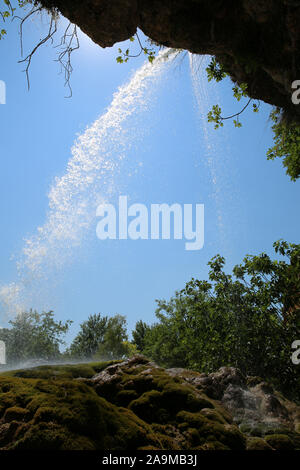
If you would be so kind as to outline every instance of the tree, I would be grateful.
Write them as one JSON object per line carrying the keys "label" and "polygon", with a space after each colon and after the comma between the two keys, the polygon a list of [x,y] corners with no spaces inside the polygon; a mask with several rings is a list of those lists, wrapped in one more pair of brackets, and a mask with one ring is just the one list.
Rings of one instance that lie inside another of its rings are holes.
{"label": "tree", "polygon": [[141,320],[137,322],[135,326],[135,330],[132,331],[133,341],[133,342],[136,346],[138,351],[143,351],[143,350],[145,346],[145,338],[146,334],[149,329],[149,327],[146,323]]}
{"label": "tree", "polygon": [[108,316],[102,317],[100,313],[95,315],[90,315],[87,321],[83,322],[80,326],[80,331],[72,342],[70,347],[66,352],[67,357],[87,359],[97,358],[110,359],[115,359],[130,356],[137,352],[135,346],[128,341],[126,317],[118,314],[109,318]]}
{"label": "tree", "polygon": [[272,128],[274,135],[274,146],[268,150],[267,157],[270,161],[276,158],[283,158],[283,165],[286,169],[286,172],[290,177],[293,182],[300,177],[300,125],[297,123],[291,123],[287,122],[279,108],[275,108],[271,113],[270,117],[273,122]]}
{"label": "tree", "polygon": [[260,376],[272,380],[284,392],[300,396],[300,381],[298,371],[291,361],[291,343],[300,337],[300,246],[280,241],[274,244],[275,251],[286,259],[272,260],[264,253],[257,256],[246,256],[242,264],[235,267],[232,274],[225,274],[224,269],[225,260],[219,254],[210,261],[209,281],[190,280],[184,288],[168,301],[159,301],[156,313],[158,320],[146,333],[144,353],[163,365],[170,367],[185,367],[205,372],[211,372],[222,366],[232,366],[240,368],[244,374]]}
{"label": "tree", "polygon": [[67,332],[72,321],[68,320],[64,323],[55,321],[53,311],[40,313],[30,310],[29,312],[25,312],[17,316],[15,320],[9,322],[12,327],[7,329],[0,330],[0,340],[5,342],[6,348],[7,362],[11,364],[25,361],[31,359],[39,359],[50,360],[60,358],[60,346],[64,344],[63,337]]}
{"label": "tree", "polygon": [[103,342],[108,325],[108,317],[102,317],[100,313],[98,314],[90,315],[87,320],[80,325],[80,330],[79,332],[73,341],[67,353],[74,357],[79,358],[92,358],[97,351],[99,347]]}
{"label": "tree", "polygon": [[104,334],[103,342],[100,344],[95,357],[99,357],[107,359],[117,359],[122,358],[128,356],[129,351],[128,346],[127,324],[126,317],[118,314],[108,319],[106,330]]}

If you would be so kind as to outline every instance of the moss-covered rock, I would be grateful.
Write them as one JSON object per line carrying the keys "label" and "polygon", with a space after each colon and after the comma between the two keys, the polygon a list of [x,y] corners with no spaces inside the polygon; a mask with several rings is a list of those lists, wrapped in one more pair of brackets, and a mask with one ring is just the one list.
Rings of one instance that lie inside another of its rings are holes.
{"label": "moss-covered rock", "polygon": [[13,406],[15,407],[8,408],[6,409],[3,417],[3,421],[7,423],[7,422],[16,421],[26,421],[30,419],[30,411],[27,409],[21,408],[17,406]]}
{"label": "moss-covered rock", "polygon": [[25,378],[54,379],[52,380],[61,379],[86,378],[90,378],[112,364],[116,364],[121,361],[111,361],[107,362],[92,362],[85,364],[60,364],[51,366],[47,365],[4,373],[1,375]]}
{"label": "moss-covered rock", "polygon": [[[105,448],[122,449],[137,448],[146,444],[158,445],[157,440],[150,427],[129,410],[120,408],[99,397],[91,387],[80,381],[72,379],[67,380],[58,378],[54,380],[51,373],[49,379],[23,378],[17,377],[21,374],[12,373],[10,378],[8,374],[0,376],[0,448],[11,449],[101,449]],[[28,375],[36,376],[38,371],[26,371]],[[78,374],[78,370],[73,375]]]}
{"label": "moss-covered rock", "polygon": [[269,435],[265,437],[266,442],[270,445],[273,449],[282,451],[295,450],[295,446],[292,440],[289,436],[282,434],[275,434],[273,435]]}
{"label": "moss-covered rock", "polygon": [[271,451],[274,449],[263,439],[258,437],[249,437],[247,440],[247,450],[258,451],[256,450]]}
{"label": "moss-covered rock", "polygon": [[[189,449],[199,450],[294,449],[300,448],[300,435],[291,429],[275,428],[259,431],[261,438],[248,436],[254,433],[245,426],[236,426],[232,415],[221,402],[207,396],[199,381],[203,375],[189,371],[166,370],[139,356],[129,360],[103,363],[46,366],[0,374],[0,449],[11,450],[89,450],[168,449],[172,450]],[[245,380],[238,372],[223,369],[212,380],[217,390],[226,390],[231,387],[230,377],[233,377],[234,387],[245,386]],[[289,413],[297,418],[299,409],[289,401]]]}

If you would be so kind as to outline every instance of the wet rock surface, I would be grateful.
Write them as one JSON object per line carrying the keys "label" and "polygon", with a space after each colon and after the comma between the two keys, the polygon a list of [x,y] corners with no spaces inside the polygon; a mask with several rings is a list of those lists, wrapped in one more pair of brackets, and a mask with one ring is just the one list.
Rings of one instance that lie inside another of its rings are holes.
{"label": "wet rock surface", "polygon": [[209,374],[201,374],[173,369],[169,369],[168,372],[176,376],[180,376],[210,397],[220,401],[226,410],[230,412],[235,423],[238,424],[242,431],[255,436],[261,436],[270,432],[276,432],[282,430],[289,432],[293,432],[299,430],[300,420],[300,408],[292,402],[285,399],[282,395],[275,391],[271,385],[256,377],[244,377],[238,369],[230,367],[222,367],[218,372]]}

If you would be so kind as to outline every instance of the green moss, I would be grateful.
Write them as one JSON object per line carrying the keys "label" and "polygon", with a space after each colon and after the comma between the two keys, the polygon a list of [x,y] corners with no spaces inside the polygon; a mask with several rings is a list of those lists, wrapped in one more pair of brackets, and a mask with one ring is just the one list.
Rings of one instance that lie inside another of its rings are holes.
{"label": "green moss", "polygon": [[91,441],[82,436],[77,436],[72,434],[64,427],[53,422],[48,423],[41,423],[32,425],[24,437],[16,441],[10,448],[10,450],[33,450],[37,451],[42,450],[94,450],[95,447]]}
{"label": "green moss", "polygon": [[132,389],[141,395],[130,403],[129,408],[141,418],[150,423],[163,423],[169,420],[175,419],[177,412],[183,409],[190,411],[198,411],[204,408],[214,408],[213,403],[203,394],[195,392],[195,389],[178,377],[172,377],[161,369],[153,369],[150,374],[141,374],[138,376],[123,377],[122,384],[125,389]]}
{"label": "green moss", "polygon": [[265,437],[266,442],[273,448],[276,450],[284,451],[291,450],[295,450],[295,446],[292,440],[289,436],[281,434],[272,434],[274,435],[269,435]]}
{"label": "green moss", "polygon": [[210,422],[208,418],[207,418],[201,413],[191,413],[183,410],[177,413],[177,422],[180,423],[179,426],[182,429],[190,427],[193,427],[199,429],[203,428],[206,424]]}
{"label": "green moss", "polygon": [[116,404],[120,406],[126,407],[134,400],[139,396],[135,390],[121,390],[116,396]]}
{"label": "green moss", "polygon": [[118,361],[109,361],[107,362],[93,362],[85,364],[67,364],[50,366],[46,365],[28,369],[8,372],[1,374],[4,376],[26,378],[53,379],[53,380],[60,379],[85,378],[90,378],[104,369],[110,365],[120,362]]}
{"label": "green moss", "polygon": [[210,420],[200,412],[198,413],[193,413],[182,411],[177,414],[177,419],[179,423],[178,427],[183,431],[193,428],[197,429],[200,437],[200,444],[204,444],[208,442],[218,442],[227,447],[233,450],[245,450],[245,439],[237,427],[230,425],[224,425]]}
{"label": "green moss", "polygon": [[156,388],[151,376],[143,375],[132,375],[124,374],[122,378],[120,379],[121,381],[121,386],[126,390],[135,390],[137,394],[140,394],[151,390]]}
{"label": "green moss", "polygon": [[29,410],[14,406],[15,407],[7,408],[4,414],[4,422],[19,421],[26,421],[30,419],[30,414]]}
{"label": "green moss", "polygon": [[20,423],[12,429],[5,430],[8,437],[3,443],[6,449],[73,449],[77,448],[88,449],[102,449],[106,448],[120,450],[151,444],[159,445],[150,427],[136,416],[129,410],[117,407],[98,396],[92,388],[78,381],[72,380],[61,380],[51,381],[32,379],[22,379],[15,377],[0,377],[0,392],[5,389],[5,393],[0,393],[1,401],[1,409],[5,419],[30,419],[27,426],[20,427]]}
{"label": "green moss", "polygon": [[138,399],[131,401],[129,408],[138,416],[142,419],[149,423],[158,422],[158,423],[163,422],[162,423],[168,420],[167,411],[162,408],[161,403],[161,392],[156,390],[152,390],[143,394]]}
{"label": "green moss", "polygon": [[[229,422],[227,421],[225,418],[220,412],[215,409],[207,408],[205,408],[201,410],[201,414],[205,416],[211,420],[221,424],[225,424]],[[231,420],[228,421],[230,422]]]}
{"label": "green moss", "polygon": [[258,437],[251,437],[247,439],[247,450],[255,450],[253,451],[260,450],[267,450],[271,451],[273,450],[271,446],[263,439]]}
{"label": "green moss", "polygon": [[[173,377],[160,368],[155,368],[143,363],[136,367],[123,365],[121,374],[112,375],[107,389],[101,387],[101,383],[90,381],[89,378],[108,365],[107,363],[91,363],[75,365],[44,367],[23,371],[0,374],[0,449],[11,450],[120,450],[145,449],[178,450],[182,449],[207,450],[245,450],[246,440],[238,428],[232,425],[232,416],[217,402],[212,400],[179,377]],[[247,448],[300,449],[300,436],[296,433],[273,430],[276,434],[269,435],[262,439],[248,437]],[[266,429],[260,433],[266,435]],[[253,432],[252,428],[246,432]]]}
{"label": "green moss", "polygon": [[227,451],[231,449],[227,446],[217,441],[213,441],[211,442],[207,442],[204,444],[194,449],[196,450],[215,451]]}
{"label": "green moss", "polygon": [[156,422],[161,423],[171,420],[175,417],[178,411],[184,409],[194,411],[213,406],[207,399],[193,395],[190,390],[179,386],[175,386],[171,387],[166,387],[164,391],[152,390],[143,394],[138,398],[130,403],[130,409],[140,417],[150,423]]}
{"label": "green moss", "polygon": [[269,432],[270,432],[270,429],[267,424],[262,423],[244,422],[245,423],[241,423],[239,427],[241,432],[254,437],[262,437]]}

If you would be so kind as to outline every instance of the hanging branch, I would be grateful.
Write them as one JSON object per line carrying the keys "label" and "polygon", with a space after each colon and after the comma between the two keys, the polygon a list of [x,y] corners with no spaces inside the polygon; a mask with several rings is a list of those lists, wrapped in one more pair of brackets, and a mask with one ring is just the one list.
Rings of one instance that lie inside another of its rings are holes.
{"label": "hanging branch", "polygon": [[[242,125],[239,121],[239,117],[246,109],[253,100],[254,99],[250,98],[249,99],[245,106],[238,112],[232,115],[225,117],[221,116],[222,111],[219,105],[215,105],[213,106],[211,111],[209,112],[207,116],[208,118],[208,122],[215,122],[215,129],[220,128],[218,127],[223,127],[223,121],[227,120],[232,119],[236,127],[241,127]],[[259,104],[253,104],[253,111],[255,112],[259,112],[260,102],[257,103]],[[238,119],[233,119],[236,118]]]}
{"label": "hanging branch", "polygon": [[[69,89],[70,92],[68,97],[72,97],[72,90],[70,84],[70,79],[73,69],[71,62],[71,55],[75,50],[79,49],[80,45],[77,31],[77,27],[70,22],[66,28],[62,37],[59,45],[54,47],[64,47],[58,55],[57,63],[59,62],[64,73],[65,79],[65,84]],[[30,85],[29,72],[33,56],[41,46],[49,41],[53,44],[55,35],[57,32],[57,26],[58,18],[57,14],[54,10],[51,14],[48,32],[46,36],[42,39],[39,42],[25,58],[19,61],[19,63],[26,63],[26,67],[25,69],[28,87],[30,90]],[[23,57],[23,27],[25,22],[33,15],[43,10],[42,7],[33,8],[23,19],[15,15],[13,19],[18,18],[20,21],[20,29],[21,56]],[[71,29],[73,25],[73,29]]]}
{"label": "hanging branch", "polygon": [[221,120],[227,120],[232,119],[239,116],[240,115],[244,112],[251,102],[252,100],[252,98],[250,98],[246,105],[245,105],[241,111],[230,116],[226,117],[220,117]]}
{"label": "hanging branch", "polygon": [[[29,90],[30,88],[29,71],[32,59],[37,50],[44,44],[50,40],[53,44],[53,37],[57,31],[57,19],[52,14],[51,18],[48,32],[47,36],[46,36],[41,40],[39,42],[28,55],[25,59],[20,60],[19,63],[27,63],[26,69],[25,70],[27,79],[28,89]],[[20,28],[21,34],[21,42],[22,40],[22,29],[24,22],[27,19],[35,12],[41,10],[39,9],[34,11],[33,11],[22,20]]]}
{"label": "hanging branch", "polygon": [[[71,62],[71,55],[75,50],[79,49],[80,45],[77,30],[77,26],[70,22],[66,29],[64,34],[58,47],[65,46],[65,47],[60,53],[57,60],[61,66],[64,71],[65,79],[65,84],[69,89],[70,93],[68,98],[72,97],[72,89],[70,85],[70,79],[73,69]],[[69,29],[73,26],[73,29],[71,33],[68,33]],[[74,41],[76,43],[73,45]]]}
{"label": "hanging branch", "polygon": [[[145,55],[148,55],[148,61],[152,63],[155,57],[155,52],[153,48],[149,49],[144,46],[143,45],[141,41],[137,32],[136,33],[135,35],[138,41],[140,48],[140,49],[139,53],[135,55],[131,55],[129,49],[128,49],[124,52],[121,51],[123,50],[119,48],[119,52],[121,55],[116,58],[117,62],[120,63],[126,62],[131,58],[136,58],[138,57],[144,52]],[[131,37],[130,40],[132,42],[134,41],[134,37]]]}
{"label": "hanging branch", "polygon": [[16,20],[14,19],[19,19],[20,21],[19,31],[20,37],[21,56],[22,58],[23,56],[23,26],[26,21],[34,14],[42,10],[42,7],[38,7],[38,8],[33,7],[32,9],[26,16],[22,18],[16,15],[12,18],[12,21]]}

